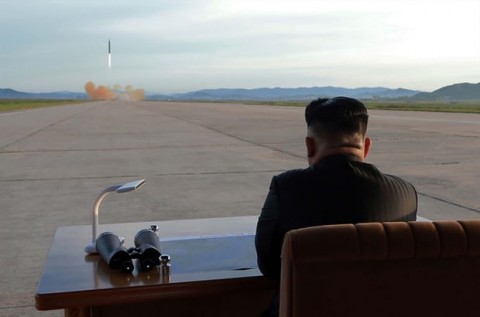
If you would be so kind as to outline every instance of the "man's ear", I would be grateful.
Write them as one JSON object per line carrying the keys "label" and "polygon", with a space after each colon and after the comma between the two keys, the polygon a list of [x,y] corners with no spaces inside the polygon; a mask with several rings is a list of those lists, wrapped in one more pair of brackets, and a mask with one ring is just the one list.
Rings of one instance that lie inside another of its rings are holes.
{"label": "man's ear", "polygon": [[307,150],[307,157],[310,158],[314,157],[316,153],[316,147],[315,140],[311,137],[307,136],[305,139],[306,146]]}
{"label": "man's ear", "polygon": [[364,158],[368,156],[372,143],[372,141],[370,137],[366,137],[364,141]]}

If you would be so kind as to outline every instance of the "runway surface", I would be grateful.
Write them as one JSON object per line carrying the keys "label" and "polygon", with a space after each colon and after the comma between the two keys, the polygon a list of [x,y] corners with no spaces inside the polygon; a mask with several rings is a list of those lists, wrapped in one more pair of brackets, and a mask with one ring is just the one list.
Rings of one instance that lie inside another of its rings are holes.
{"label": "runway surface", "polygon": [[[100,223],[111,223],[252,215],[259,215],[272,176],[288,169],[306,167],[304,143],[305,129],[303,108],[225,104],[148,102],[94,102],[88,103],[0,114],[0,213],[1,217],[0,236],[2,243],[0,281],[0,316],[63,316],[62,312],[35,312],[34,293],[56,226],[90,224],[92,206],[97,195],[108,186],[142,178],[147,179],[144,187],[134,193],[109,195],[101,206]],[[401,176],[414,184],[419,193],[419,215],[434,220],[480,218],[480,200],[478,186],[480,175],[480,115],[390,111],[370,111],[369,135],[373,138],[373,146],[367,161],[375,164],[383,171]]]}

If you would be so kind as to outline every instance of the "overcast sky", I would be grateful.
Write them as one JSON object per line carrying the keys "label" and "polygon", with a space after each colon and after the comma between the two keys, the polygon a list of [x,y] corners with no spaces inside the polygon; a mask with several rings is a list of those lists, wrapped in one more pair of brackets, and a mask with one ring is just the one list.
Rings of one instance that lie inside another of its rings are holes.
{"label": "overcast sky", "polygon": [[[446,85],[462,82],[480,83],[480,0],[398,0],[369,1],[323,0],[262,1],[258,0],[95,0],[71,1],[61,0],[0,0],[0,87],[32,92],[65,90],[82,91],[85,83],[90,80],[98,84],[131,86],[159,93],[183,92],[207,88],[306,87],[316,86],[367,87],[381,86],[431,91]],[[112,68],[107,66],[107,46],[110,38],[112,47]]]}

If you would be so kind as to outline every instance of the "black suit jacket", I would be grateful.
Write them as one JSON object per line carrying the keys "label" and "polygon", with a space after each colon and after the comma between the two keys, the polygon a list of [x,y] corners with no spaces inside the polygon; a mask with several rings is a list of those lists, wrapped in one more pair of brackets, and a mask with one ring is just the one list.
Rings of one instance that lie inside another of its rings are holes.
{"label": "black suit jacket", "polygon": [[360,161],[357,157],[349,155],[334,155],[323,159],[313,166],[302,170],[291,170],[273,177],[267,197],[257,224],[255,243],[259,268],[265,276],[278,280],[280,276],[280,254],[284,236],[289,230],[318,225],[365,222],[402,221],[416,220],[417,204],[417,194],[415,188],[409,183],[397,177],[381,173],[375,166]]}

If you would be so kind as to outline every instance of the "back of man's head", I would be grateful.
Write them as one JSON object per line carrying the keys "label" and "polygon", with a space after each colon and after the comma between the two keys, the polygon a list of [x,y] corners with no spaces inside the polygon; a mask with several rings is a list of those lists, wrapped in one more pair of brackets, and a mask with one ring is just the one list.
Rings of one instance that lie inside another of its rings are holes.
{"label": "back of man's head", "polygon": [[368,121],[368,114],[365,105],[361,102],[355,99],[346,97],[337,97],[333,98],[321,98],[314,100],[307,105],[305,112],[305,117],[308,128],[317,136],[331,136],[341,134],[351,135],[359,133],[363,138],[366,133]]}

